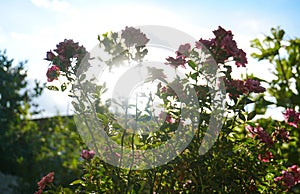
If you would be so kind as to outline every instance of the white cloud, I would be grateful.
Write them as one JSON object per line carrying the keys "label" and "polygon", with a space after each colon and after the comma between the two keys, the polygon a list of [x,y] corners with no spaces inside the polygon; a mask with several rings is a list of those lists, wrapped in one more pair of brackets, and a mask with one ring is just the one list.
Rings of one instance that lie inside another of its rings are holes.
{"label": "white cloud", "polygon": [[26,41],[30,39],[31,37],[31,35],[23,33],[13,32],[10,33],[11,38],[15,41]]}
{"label": "white cloud", "polygon": [[31,0],[31,1],[35,6],[45,8],[50,9],[54,11],[62,12],[70,8],[70,4],[64,1],[56,0]]}

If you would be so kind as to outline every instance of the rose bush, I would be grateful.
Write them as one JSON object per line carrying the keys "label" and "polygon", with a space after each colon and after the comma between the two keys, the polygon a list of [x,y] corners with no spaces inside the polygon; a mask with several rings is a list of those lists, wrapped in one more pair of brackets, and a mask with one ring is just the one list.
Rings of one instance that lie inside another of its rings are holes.
{"label": "rose bush", "polygon": [[[109,104],[101,99],[106,90],[104,85],[100,85],[92,81],[84,82],[86,76],[85,72],[90,68],[90,53],[82,46],[72,40],[66,40],[58,44],[55,53],[51,51],[47,52],[47,59],[51,62],[47,74],[48,81],[63,80],[60,90],[65,91],[68,85],[70,94],[74,99],[73,104],[75,111],[83,116],[80,121],[86,126],[89,139],[97,138],[93,132],[98,127],[104,127],[108,136],[124,147],[129,147],[135,150],[146,150],[152,147],[156,147],[174,136],[176,129],[186,123],[176,103],[184,103],[192,107],[197,104],[199,120],[193,121],[193,114],[189,115],[195,134],[190,143],[175,159],[163,165],[148,169],[140,170],[133,169],[132,163],[129,168],[120,168],[104,161],[94,154],[108,152],[106,160],[115,160],[121,164],[124,157],[129,157],[134,161],[145,157],[137,151],[133,154],[129,155],[108,145],[100,148],[94,140],[93,150],[83,150],[81,154],[83,173],[81,178],[75,180],[71,183],[73,192],[82,193],[234,193],[279,193],[291,191],[299,192],[297,185],[299,181],[299,159],[290,159],[299,152],[298,145],[300,113],[295,110],[300,108],[294,91],[290,90],[289,78],[299,76],[299,65],[295,71],[292,67],[289,73],[285,74],[284,81],[278,80],[271,82],[269,92],[275,96],[278,106],[283,104],[279,101],[285,96],[280,90],[276,90],[276,84],[284,85],[292,97],[284,114],[285,121],[278,121],[264,118],[253,120],[257,114],[264,112],[260,110],[273,102],[266,101],[263,93],[267,90],[259,83],[263,80],[250,75],[244,80],[233,79],[231,75],[233,64],[240,68],[246,67],[247,61],[246,54],[243,50],[238,48],[231,32],[220,27],[212,33],[215,37],[208,40],[201,39],[193,45],[189,43],[179,45],[175,55],[167,57],[165,64],[173,67],[175,71],[185,71],[185,79],[175,79],[169,83],[158,82],[155,95],[163,101],[164,111],[158,116],[163,123],[159,126],[152,123],[151,127],[159,129],[154,132],[144,135],[135,135],[129,125],[121,126],[118,121],[109,110]],[[146,34],[132,27],[126,27],[121,33],[111,32],[98,37],[99,45],[110,56],[104,60],[100,58],[111,69],[124,63],[141,63],[148,52],[147,44],[149,40]],[[199,149],[204,137],[208,131],[210,119],[214,108],[212,102],[217,92],[213,90],[211,82],[224,84],[227,96],[224,110],[219,110],[223,124],[220,134],[207,134],[211,136],[217,136],[216,141],[206,154],[199,155]],[[261,59],[269,58],[271,63],[279,52],[278,42],[283,36],[281,31],[272,30],[274,38],[267,37],[266,41],[274,40],[276,49],[265,49],[257,39],[252,44],[262,51],[261,55],[253,55]],[[167,77],[163,69],[149,68],[148,81],[163,80]],[[151,98],[144,112],[138,112],[135,121],[143,124],[151,114]],[[287,46],[288,54],[295,55],[291,60],[297,61],[299,57],[299,41],[290,42],[296,45],[293,49]],[[192,87],[196,91],[197,99],[190,104],[185,100]],[[255,104],[255,110],[248,112],[245,107],[250,104]],[[290,145],[297,150],[290,152],[285,147]],[[85,119],[87,115],[94,115],[93,121]],[[212,63],[210,58],[206,58],[207,53],[211,55],[216,63]],[[57,86],[49,85],[48,89],[59,90]],[[56,191],[67,191],[67,188],[57,187]],[[281,68],[280,71],[289,70],[285,61],[286,68]],[[296,88],[299,92],[299,84],[296,78]],[[185,85],[190,80],[191,88]],[[83,63],[87,65],[82,68]]]}

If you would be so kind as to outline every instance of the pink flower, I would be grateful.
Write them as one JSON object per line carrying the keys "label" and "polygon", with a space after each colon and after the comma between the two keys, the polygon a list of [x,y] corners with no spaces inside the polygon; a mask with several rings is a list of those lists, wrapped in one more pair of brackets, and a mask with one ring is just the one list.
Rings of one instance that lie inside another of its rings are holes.
{"label": "pink flower", "polygon": [[295,181],[295,185],[296,184],[300,183],[300,167],[296,166],[298,165],[294,165],[288,168],[288,170],[292,173],[293,173]]}
{"label": "pink flower", "polygon": [[226,87],[226,89],[229,94],[229,97],[233,98],[237,98],[241,95],[245,93],[246,93],[247,90],[244,85],[244,81],[240,80],[227,80],[225,81]]}
{"label": "pink flower", "polygon": [[213,50],[213,49],[215,46],[215,39],[211,39],[207,40],[201,38],[200,40],[196,42],[196,48],[201,49],[203,48],[203,46],[207,49],[212,50]]}
{"label": "pink flower", "polygon": [[[82,46],[81,45],[80,47],[78,42],[75,42],[71,39],[66,39],[62,42],[61,42],[56,46],[57,48],[53,50],[60,56],[64,56],[62,57],[68,60],[69,60],[72,58],[77,58],[82,59],[87,53],[86,49]],[[69,63],[71,62],[69,61],[63,61]]]}
{"label": "pink flower", "polygon": [[279,181],[283,181],[283,184],[289,188],[290,188],[300,183],[300,168],[296,165],[294,165],[290,167],[289,166],[287,170],[283,170],[282,173],[282,175],[275,178],[274,177],[274,181],[278,182]]}
{"label": "pink flower", "polygon": [[55,65],[53,65],[49,68],[48,69],[46,75],[47,76],[47,80],[48,82],[52,82],[53,80],[57,80],[59,75],[60,75],[60,68],[57,66]]}
{"label": "pink flower", "polygon": [[233,98],[238,98],[240,95],[250,93],[250,92],[259,93],[265,92],[265,88],[261,86],[259,81],[250,79],[245,80],[247,81],[239,80],[227,80],[225,81],[226,89],[229,94],[230,97]]}
{"label": "pink flower", "polygon": [[[45,60],[52,61],[53,64],[56,64],[57,67],[59,67],[60,71],[67,72],[68,72],[71,65],[72,60],[76,58],[77,60],[76,65],[78,65],[72,68],[76,70],[81,62],[82,62],[83,58],[89,54],[83,46],[79,46],[79,43],[74,41],[70,39],[66,39],[63,41],[56,45],[56,49],[52,50],[55,52],[52,52],[51,50],[46,53],[46,57]],[[48,81],[55,80],[55,76],[54,79],[48,76]]]}
{"label": "pink flower", "polygon": [[157,80],[155,79],[164,80],[162,79],[166,78],[166,76],[163,72],[163,69],[159,69],[154,67],[147,67],[148,71],[149,79],[152,80]]}
{"label": "pink flower", "polygon": [[236,41],[233,40],[233,36],[232,34],[228,34],[224,36],[221,40],[221,46],[226,52],[228,56],[235,56],[239,54],[239,49],[237,47]]}
{"label": "pink flower", "polygon": [[46,54],[46,56],[45,60],[52,61],[53,61],[53,60],[55,57],[54,53],[50,50],[50,52],[49,50]]}
{"label": "pink flower", "polygon": [[272,136],[274,136],[274,137],[282,139],[284,142],[289,142],[290,138],[288,130],[287,132],[284,128],[281,128],[277,127],[275,132],[273,132]]}
{"label": "pink flower", "polygon": [[167,114],[166,118],[166,122],[169,123],[175,123],[175,119],[171,117],[173,116],[169,115],[171,114]]}
{"label": "pink flower", "polygon": [[261,154],[258,155],[258,159],[262,161],[263,162],[269,162],[271,158],[272,160],[273,156],[271,152],[269,151],[267,152],[262,156]]}
{"label": "pink flower", "polygon": [[166,58],[167,62],[165,64],[173,66],[174,68],[178,68],[180,66],[184,68],[187,61],[186,60],[186,56],[187,58],[190,54],[191,50],[191,45],[188,43],[187,43],[183,45],[180,45],[178,51],[176,51],[176,58],[170,57]]}
{"label": "pink flower", "polygon": [[132,27],[128,27],[126,26],[125,30],[122,30],[121,37],[124,38],[125,42],[125,45],[128,47],[136,45],[137,46],[143,46],[147,44],[149,40],[144,33],[141,32],[140,29],[136,29]]}
{"label": "pink flower", "polygon": [[260,141],[264,143],[268,146],[271,147],[274,143],[272,139],[269,135],[263,128],[258,125],[255,127],[253,127],[249,125],[247,127],[246,125],[246,130],[250,132],[251,133],[251,137],[254,138],[256,135]]}
{"label": "pink flower", "polygon": [[42,193],[42,192],[45,187],[47,183],[52,183],[54,179],[54,172],[50,172],[50,173],[43,177],[37,184],[39,188],[40,189],[36,192],[34,193],[38,194]]}
{"label": "pink flower", "polygon": [[181,56],[177,56],[176,58],[170,57],[166,58],[167,62],[166,64],[165,62],[165,64],[173,66],[174,68],[178,68],[179,66],[184,67],[185,67],[185,62],[186,64],[185,56],[184,58],[181,54]]}
{"label": "pink flower", "polygon": [[218,29],[213,31],[214,34],[217,38],[222,39],[226,36],[233,36],[231,31],[229,31],[231,30],[227,31],[223,28],[220,26],[219,25]]}
{"label": "pink flower", "polygon": [[164,86],[161,88],[161,92],[164,93],[166,93],[168,89],[166,88],[168,87]]}
{"label": "pink flower", "polygon": [[170,114],[163,112],[162,111],[159,115],[159,119],[161,120],[165,119],[165,122],[170,123],[175,123],[175,119],[173,118],[172,117]]}
{"label": "pink flower", "polygon": [[283,180],[285,185],[289,188],[295,185],[295,181],[294,176],[290,173],[285,171],[283,174]]}
{"label": "pink flower", "polygon": [[298,128],[298,124],[300,123],[300,113],[295,111],[296,110],[290,109],[288,109],[284,112],[283,113],[285,120],[285,121],[287,124],[296,128]]}
{"label": "pink flower", "polygon": [[184,58],[189,56],[191,51],[191,45],[188,43],[187,43],[183,45],[180,45],[178,51],[176,51],[177,56],[181,56],[184,57]]}
{"label": "pink flower", "polygon": [[80,156],[84,159],[87,160],[89,160],[93,158],[95,154],[95,151],[93,150],[87,151],[89,150],[82,150],[82,152]]}
{"label": "pink flower", "polygon": [[245,85],[244,83],[246,90],[247,88],[248,92],[261,93],[265,92],[267,90],[264,87],[260,86],[260,82],[256,80],[248,79],[245,81]]}
{"label": "pink flower", "polygon": [[241,49],[240,48],[238,53],[236,53],[235,57],[234,55],[234,60],[236,60],[236,63],[235,63],[237,67],[243,66],[241,67],[246,67],[245,63],[246,65],[248,62],[246,57],[246,53]]}
{"label": "pink flower", "polygon": [[33,194],[42,194],[43,190],[40,189]]}
{"label": "pink flower", "polygon": [[227,31],[223,28],[219,26],[218,30],[213,31],[215,37],[214,39],[206,40],[201,39],[197,42],[196,43],[196,48],[200,49],[204,46],[208,49],[209,49],[212,54],[214,57],[217,63],[223,63],[231,57],[232,57],[236,62],[237,67],[243,66],[244,68],[247,63],[246,53],[243,50],[238,48],[235,40],[233,40],[233,35],[231,31]]}

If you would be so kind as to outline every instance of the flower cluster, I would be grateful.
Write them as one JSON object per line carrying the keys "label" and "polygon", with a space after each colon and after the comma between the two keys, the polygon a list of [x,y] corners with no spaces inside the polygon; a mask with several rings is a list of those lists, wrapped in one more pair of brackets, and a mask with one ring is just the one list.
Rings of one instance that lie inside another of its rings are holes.
{"label": "flower cluster", "polygon": [[274,179],[276,182],[280,181],[284,182],[282,183],[289,188],[290,188],[294,186],[299,183],[300,183],[300,168],[296,165],[294,165],[290,167],[289,166],[287,170],[283,170],[282,173],[282,175],[277,177]]}
{"label": "flower cluster", "polygon": [[191,45],[188,43],[187,43],[183,45],[180,45],[178,50],[176,52],[176,56],[175,58],[171,57],[166,58],[167,62],[167,63],[165,64],[170,65],[176,68],[180,66],[185,68],[186,60],[186,56],[187,58],[190,54],[191,50]]}
{"label": "flower cluster", "polygon": [[166,76],[165,74],[164,74],[162,69],[158,69],[154,67],[147,67],[148,71],[148,79],[152,81],[157,80],[155,79],[162,80],[167,77]]}
{"label": "flower cluster", "polygon": [[35,192],[35,194],[42,194],[44,188],[46,187],[47,183],[52,183],[54,179],[54,172],[51,172],[45,176],[37,183],[38,187],[38,191]]}
{"label": "flower cluster", "polygon": [[280,139],[284,141],[285,142],[289,142],[290,138],[288,130],[287,132],[284,128],[277,127],[275,132],[272,133],[272,136],[278,139]]}
{"label": "flower cluster", "polygon": [[262,155],[260,154],[258,155],[258,159],[262,161],[263,162],[269,162],[271,158],[272,160],[273,156],[272,152],[268,151],[266,152]]}
{"label": "flower cluster", "polygon": [[48,69],[46,75],[47,76],[47,80],[48,82],[52,82],[53,80],[57,80],[60,74],[60,68],[58,66],[54,65],[53,65],[49,68]]}
{"label": "flower cluster", "polygon": [[93,158],[95,154],[95,151],[93,150],[87,151],[89,150],[82,150],[82,152],[80,156],[85,160],[89,160]]}
{"label": "flower cluster", "polygon": [[268,146],[271,147],[274,143],[271,137],[263,128],[258,125],[255,127],[253,127],[249,125],[247,127],[246,125],[246,130],[250,132],[250,137],[252,138],[257,137],[260,141],[264,143]]}
{"label": "flower cluster", "polygon": [[[64,41],[59,43],[56,47],[56,48],[53,53],[51,50],[47,52],[45,60],[51,61],[53,66],[54,66],[58,67],[61,71],[66,72],[68,72],[74,59],[76,59],[76,67],[72,67],[76,74],[76,71],[80,64],[83,59],[88,53],[84,47],[83,46],[79,46],[79,42],[75,43],[73,40],[69,39],[70,40],[66,39]],[[47,76],[49,79],[48,75],[48,71]]]}
{"label": "flower cluster", "polygon": [[244,81],[242,80],[225,80],[226,88],[227,92],[228,92],[230,97],[232,98],[236,98],[243,94],[247,94],[251,92],[258,93],[262,93],[266,91],[266,89],[260,85],[260,82],[256,80],[250,79],[248,79]]}
{"label": "flower cluster", "polygon": [[224,63],[228,58],[232,57],[238,67],[243,66],[244,68],[247,63],[246,53],[243,50],[238,48],[235,40],[233,40],[233,35],[231,31],[227,31],[221,27],[219,26],[218,30],[213,31],[215,38],[209,40],[205,40],[201,38],[200,40],[196,42],[196,47],[200,49],[204,47],[203,46],[207,48],[211,52],[215,59],[217,63]]}
{"label": "flower cluster", "polygon": [[159,119],[161,120],[165,119],[165,123],[166,122],[170,124],[174,123],[177,121],[172,117],[173,116],[168,113],[162,112],[159,114]]}
{"label": "flower cluster", "polygon": [[287,124],[296,128],[298,128],[298,124],[300,123],[300,112],[296,112],[296,111],[292,109],[288,109],[284,112],[283,113],[285,120],[285,121]]}
{"label": "flower cluster", "polygon": [[146,45],[149,41],[149,40],[144,33],[141,32],[140,29],[136,29],[132,27],[128,27],[126,26],[125,30],[122,30],[122,32],[121,36],[125,41],[125,45],[128,47],[134,46],[138,47]]}

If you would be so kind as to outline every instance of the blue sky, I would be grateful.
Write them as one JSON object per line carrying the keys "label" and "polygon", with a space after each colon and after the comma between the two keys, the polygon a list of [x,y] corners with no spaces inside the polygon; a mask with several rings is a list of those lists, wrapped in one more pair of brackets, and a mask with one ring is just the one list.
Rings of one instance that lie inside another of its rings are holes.
{"label": "blue sky", "polygon": [[[9,57],[14,58],[16,62],[28,60],[27,66],[30,79],[36,79],[46,82],[45,72],[47,71],[48,62],[43,60],[47,51],[55,48],[56,44],[66,38],[71,38],[83,45],[89,50],[97,44],[97,35],[111,30],[118,31],[127,26],[150,25],[162,25],[176,28],[189,34],[198,39],[202,37],[207,38],[212,37],[211,31],[220,26],[232,31],[239,46],[247,52],[248,56],[253,50],[249,47],[251,39],[268,34],[271,27],[281,26],[290,37],[300,37],[300,15],[299,11],[300,1],[294,0],[256,0],[240,1],[236,0],[178,1],[128,1],[88,0],[11,0],[0,2],[0,50],[6,49]],[[46,91],[39,101],[42,108],[46,110],[43,114],[48,115],[59,111],[64,115],[68,108],[68,100],[65,94]],[[254,72],[259,76],[265,76],[265,72],[272,66],[264,62],[258,63],[254,60],[249,60],[247,72]],[[240,69],[236,72],[246,72]]]}

